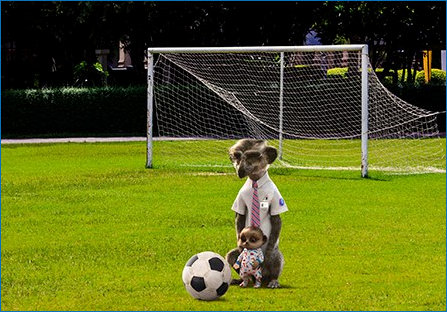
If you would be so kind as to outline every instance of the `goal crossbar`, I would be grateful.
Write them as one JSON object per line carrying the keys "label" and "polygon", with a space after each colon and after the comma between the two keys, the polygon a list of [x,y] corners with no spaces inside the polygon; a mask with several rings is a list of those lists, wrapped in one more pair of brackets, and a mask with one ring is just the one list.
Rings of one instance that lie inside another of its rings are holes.
{"label": "goal crossbar", "polygon": [[283,52],[310,52],[355,51],[359,51],[368,46],[365,44],[359,44],[357,45],[324,45],[302,46],[280,46],[238,47],[160,47],[148,48],[147,52],[151,54],[162,53],[245,53],[268,52],[276,53]]}

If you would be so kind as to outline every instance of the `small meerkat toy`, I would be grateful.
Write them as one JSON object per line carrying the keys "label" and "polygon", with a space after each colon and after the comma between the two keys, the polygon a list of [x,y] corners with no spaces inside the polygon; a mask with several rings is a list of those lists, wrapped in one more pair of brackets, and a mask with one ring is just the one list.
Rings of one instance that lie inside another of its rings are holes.
{"label": "small meerkat toy", "polygon": [[239,247],[242,251],[237,260],[233,266],[236,270],[240,269],[239,273],[242,280],[241,287],[247,287],[251,276],[255,277],[255,283],[254,288],[261,288],[262,272],[260,264],[264,261],[264,255],[261,247],[267,240],[267,238],[259,227],[250,226],[243,229],[239,235],[238,244]]}

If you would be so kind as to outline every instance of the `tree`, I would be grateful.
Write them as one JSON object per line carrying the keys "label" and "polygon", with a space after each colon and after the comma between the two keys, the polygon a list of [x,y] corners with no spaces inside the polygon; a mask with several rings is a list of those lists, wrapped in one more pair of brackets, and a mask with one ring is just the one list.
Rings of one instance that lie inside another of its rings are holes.
{"label": "tree", "polygon": [[[143,51],[150,46],[221,46],[254,45],[300,45],[314,19],[313,10],[322,4],[318,2],[262,2],[258,3],[243,2],[82,2],[2,2],[2,47],[8,42],[14,42],[20,55],[16,55],[16,61],[1,62],[8,65],[2,68],[2,77],[7,78],[2,86],[40,86],[56,84],[66,84],[71,81],[73,68],[82,61],[93,62],[95,58],[94,50],[99,48],[114,47],[121,41],[125,43],[125,48],[130,52],[135,70],[143,75]],[[5,57],[3,52],[1,61],[5,61]]]}
{"label": "tree", "polygon": [[[2,69],[2,79],[6,78],[6,86],[43,86],[47,84],[67,83],[72,74],[73,68],[82,61],[95,62],[94,50],[99,46],[110,44],[113,38],[107,35],[110,28],[113,32],[114,23],[104,16],[110,15],[109,11],[113,10],[113,4],[105,3],[100,6],[93,2],[3,2],[2,7],[2,48],[8,43],[14,43],[16,52],[10,61],[5,61],[6,53],[2,53],[2,64],[6,64]],[[44,82],[38,85],[36,81]]]}
{"label": "tree", "polygon": [[409,80],[413,82],[416,75],[412,75],[411,69],[414,58],[420,59],[419,51],[426,49],[445,49],[445,2],[377,2],[373,1],[363,2],[333,2],[329,1],[315,11],[320,18],[316,21],[313,27],[320,35],[324,43],[328,44],[344,42],[353,43],[368,43],[371,63],[374,68],[380,65],[384,66],[383,74],[387,75],[392,68],[395,74],[395,82],[397,82],[397,69],[403,68],[407,70]]}
{"label": "tree", "polygon": [[[311,28],[316,29],[324,44],[343,43],[367,43],[370,48],[370,58],[374,67],[381,63],[385,68],[385,74],[391,69],[410,68],[414,57],[421,50],[428,48],[445,48],[445,2],[357,2],[352,1],[326,2],[168,2],[124,1],[119,2],[85,1],[38,2],[6,1],[2,4],[2,88],[72,84],[74,67],[84,61],[91,64],[96,61],[95,49],[115,48],[121,40],[131,55],[135,71],[141,75],[141,81],[144,85],[144,52],[147,47],[188,46],[243,46],[266,45],[300,45]],[[12,43],[15,47],[15,56],[6,50]]]}
{"label": "tree", "polygon": [[319,7],[320,3],[298,2],[278,2],[273,4],[268,2],[253,3],[241,2],[131,2],[123,4],[126,14],[119,17],[125,24],[120,35],[126,37],[127,47],[130,52],[135,64],[142,64],[142,58],[141,51],[150,46],[166,47],[171,46],[183,47],[190,46],[236,46],[259,45],[301,45],[305,36],[313,22],[313,15],[308,13]]}

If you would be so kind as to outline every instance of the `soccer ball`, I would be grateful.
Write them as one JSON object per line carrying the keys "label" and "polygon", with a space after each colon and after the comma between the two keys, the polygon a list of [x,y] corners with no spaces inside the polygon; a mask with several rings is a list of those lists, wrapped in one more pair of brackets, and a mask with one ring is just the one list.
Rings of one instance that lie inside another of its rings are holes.
{"label": "soccer ball", "polygon": [[204,300],[214,300],[225,294],[229,287],[231,279],[231,269],[227,261],[223,257],[216,253],[209,251],[196,254],[190,258],[183,269],[182,278],[186,289],[190,295],[197,299]]}

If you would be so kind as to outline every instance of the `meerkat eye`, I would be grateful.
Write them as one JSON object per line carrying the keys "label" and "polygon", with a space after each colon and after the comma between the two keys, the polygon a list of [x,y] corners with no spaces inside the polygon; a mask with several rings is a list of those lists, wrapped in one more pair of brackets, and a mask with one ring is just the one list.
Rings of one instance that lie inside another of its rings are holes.
{"label": "meerkat eye", "polygon": [[242,235],[241,237],[241,241],[244,242],[247,240],[245,236],[246,235]]}
{"label": "meerkat eye", "polygon": [[254,243],[255,242],[258,240],[254,237],[253,236],[250,240],[250,242]]}

